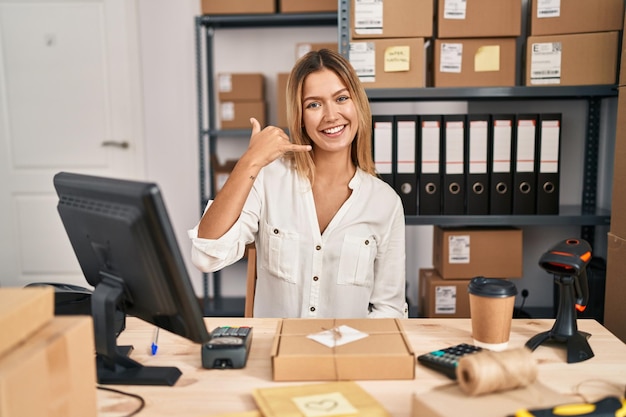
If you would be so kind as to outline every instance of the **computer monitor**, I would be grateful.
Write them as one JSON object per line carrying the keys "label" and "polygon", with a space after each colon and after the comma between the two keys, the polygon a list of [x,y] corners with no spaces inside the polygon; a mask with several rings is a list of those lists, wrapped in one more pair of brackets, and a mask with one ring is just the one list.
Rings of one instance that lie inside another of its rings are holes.
{"label": "computer monitor", "polygon": [[127,356],[132,347],[117,346],[115,315],[119,310],[198,343],[206,342],[209,338],[201,310],[182,258],[159,187],[152,183],[60,172],[54,176],[54,185],[59,198],[58,211],[85,278],[94,288],[91,305],[94,326],[98,383],[104,384],[147,385],[173,385],[182,374],[176,367],[146,367]]}

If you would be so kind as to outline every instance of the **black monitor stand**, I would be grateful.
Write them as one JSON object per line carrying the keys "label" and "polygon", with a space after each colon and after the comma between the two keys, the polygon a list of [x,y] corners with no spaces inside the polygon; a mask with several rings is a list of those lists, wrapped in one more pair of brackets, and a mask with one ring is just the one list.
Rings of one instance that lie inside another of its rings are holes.
{"label": "black monitor stand", "polygon": [[93,318],[96,353],[97,381],[101,384],[140,385],[174,385],[182,373],[177,367],[152,367],[144,366],[128,357],[132,350],[133,346],[117,346],[116,322],[116,308],[124,299],[124,288],[121,280],[109,274],[101,273],[102,280],[96,287],[92,295],[92,314]]}

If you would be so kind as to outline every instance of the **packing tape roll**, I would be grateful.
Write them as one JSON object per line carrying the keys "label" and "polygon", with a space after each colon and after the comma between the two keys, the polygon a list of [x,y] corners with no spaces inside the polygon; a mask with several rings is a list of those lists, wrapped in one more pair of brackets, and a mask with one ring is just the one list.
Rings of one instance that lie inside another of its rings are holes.
{"label": "packing tape roll", "polygon": [[537,365],[531,351],[525,347],[498,352],[483,350],[474,354],[463,356],[459,361],[456,373],[460,387],[467,395],[474,396],[524,387],[534,382],[537,377]]}

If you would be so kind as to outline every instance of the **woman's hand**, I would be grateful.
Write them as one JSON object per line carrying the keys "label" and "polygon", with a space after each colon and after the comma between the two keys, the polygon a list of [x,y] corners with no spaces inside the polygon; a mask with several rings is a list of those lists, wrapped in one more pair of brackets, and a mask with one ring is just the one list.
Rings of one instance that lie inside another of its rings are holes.
{"label": "woman's hand", "polygon": [[281,157],[288,152],[307,152],[313,148],[309,145],[301,145],[293,144],[284,130],[274,126],[268,126],[262,129],[257,119],[251,118],[252,129],[249,146],[246,152],[246,156],[252,159],[260,166],[265,166],[277,159]]}

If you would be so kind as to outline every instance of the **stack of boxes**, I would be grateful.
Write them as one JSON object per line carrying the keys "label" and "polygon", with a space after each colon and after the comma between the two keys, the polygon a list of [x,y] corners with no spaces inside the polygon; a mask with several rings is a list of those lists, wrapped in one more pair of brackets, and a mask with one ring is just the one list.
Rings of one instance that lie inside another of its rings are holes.
{"label": "stack of boxes", "polygon": [[0,339],[0,416],[31,416],[44,417],[49,416],[82,417],[96,416],[97,410],[95,356],[93,325],[91,316],[54,316],[54,292],[51,286],[32,288],[0,288],[0,328],[2,332]]}
{"label": "stack of boxes", "polygon": [[521,278],[523,268],[522,233],[520,229],[509,227],[447,227],[435,226],[433,233],[433,268],[419,270],[418,313],[419,317],[440,318],[470,318],[468,287],[470,279],[479,276],[490,278]]}
{"label": "stack of boxes", "polygon": [[253,117],[257,119],[262,127],[266,125],[265,79],[263,74],[259,73],[221,73],[217,75],[217,86],[219,106],[219,120],[222,129],[251,129],[250,118]]}
{"label": "stack of boxes", "polygon": [[568,86],[577,85],[612,84],[616,82],[617,59],[619,50],[619,31],[622,30],[624,18],[624,0],[570,0],[563,2],[549,2],[533,0],[530,9],[530,34],[526,42],[526,70],[525,85],[530,86],[557,85]]}
{"label": "stack of boxes", "polygon": [[437,15],[437,35],[434,45],[434,87],[475,87],[498,86],[514,86],[516,82],[517,37],[521,35],[521,0],[479,0],[465,1],[439,0]]}
{"label": "stack of boxes", "polygon": [[418,88],[427,86],[427,39],[433,36],[434,5],[432,0],[398,0],[393,2],[352,0],[350,17],[351,21],[351,40],[349,48],[349,59],[366,88]]}

